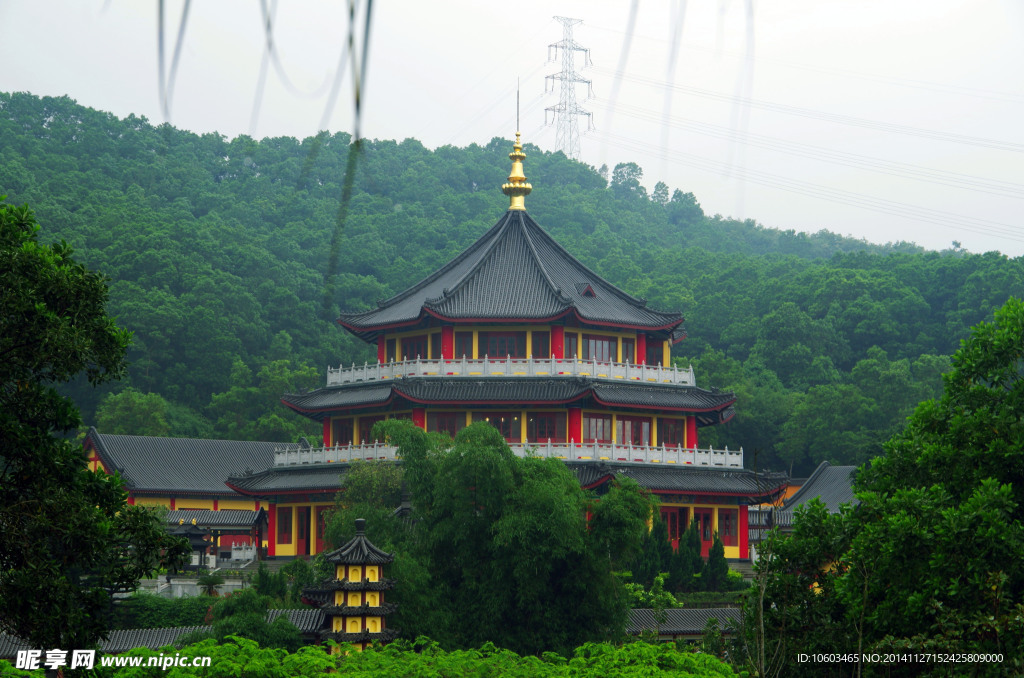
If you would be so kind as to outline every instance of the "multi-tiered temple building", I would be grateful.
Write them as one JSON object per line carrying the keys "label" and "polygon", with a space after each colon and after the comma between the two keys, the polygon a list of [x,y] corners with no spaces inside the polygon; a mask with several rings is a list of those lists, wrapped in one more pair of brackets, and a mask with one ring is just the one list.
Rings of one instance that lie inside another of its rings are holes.
{"label": "multi-tiered temple building", "polygon": [[[245,464],[226,480],[226,487],[269,513],[268,555],[309,555],[323,550],[323,515],[332,505],[347,466],[356,459],[395,459],[396,449],[372,438],[373,424],[388,418],[407,419],[423,429],[455,435],[464,427],[481,420],[499,429],[515,453],[558,457],[571,467],[584,487],[598,489],[617,475],[630,476],[659,496],[671,539],[676,540],[691,522],[698,522],[706,553],[716,532],[722,538],[728,559],[747,559],[747,506],[770,499],[785,486],[785,478],[746,471],[742,451],[700,449],[698,429],[727,422],[733,415],[734,395],[697,388],[692,369],[671,366],[670,347],[685,337],[681,314],[656,310],[601,278],[566,251],[526,213],[525,198],[531,190],[523,171],[524,154],[517,134],[511,174],[502,188],[511,201],[507,213],[472,246],[427,278],[369,311],[343,314],[338,321],[346,330],[377,347],[376,364],[328,369],[326,386],[310,393],[285,395],[282,402],[297,413],[323,423],[323,448],[283,446],[264,465]],[[96,449],[114,447],[99,440]]]}

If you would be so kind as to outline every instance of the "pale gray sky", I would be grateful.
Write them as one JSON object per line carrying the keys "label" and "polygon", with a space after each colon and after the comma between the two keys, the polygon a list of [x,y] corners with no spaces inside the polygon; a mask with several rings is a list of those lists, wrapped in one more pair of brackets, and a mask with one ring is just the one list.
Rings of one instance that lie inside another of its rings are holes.
{"label": "pale gray sky", "polygon": [[[557,92],[544,95],[545,75],[558,72],[561,62],[547,62],[549,45],[563,36],[555,14],[584,20],[574,31],[576,42],[590,49],[593,67],[577,70],[593,82],[594,100],[579,87],[579,104],[593,112],[594,129],[581,138],[581,160],[595,166],[633,161],[643,167],[648,189],[658,180],[696,195],[707,213],[754,219],[768,226],[812,232],[823,228],[876,242],[907,240],[941,250],[955,240],[971,251],[999,250],[1017,257],[1024,251],[1024,4],[1019,0],[671,0],[638,2],[629,50],[623,50],[631,20],[631,2],[532,0],[517,3],[376,1],[374,5],[363,133],[370,138],[418,138],[430,147],[479,143],[514,134],[516,78],[521,78],[523,140],[554,150],[555,126],[545,126],[545,107],[558,104]],[[281,2],[276,9],[275,40],[280,70],[269,64],[259,115],[253,126],[253,110],[264,52],[259,0],[192,1],[168,121],[195,132],[305,137],[315,134],[326,111],[327,91],[348,33],[347,2]],[[153,0],[19,0],[0,4],[0,90],[71,96],[80,103],[123,116],[134,113],[162,123],[157,62],[157,2]],[[348,71],[328,129],[352,131],[351,76]],[[181,0],[167,0],[166,31],[169,63],[183,6]],[[675,34],[676,61],[670,65]]]}

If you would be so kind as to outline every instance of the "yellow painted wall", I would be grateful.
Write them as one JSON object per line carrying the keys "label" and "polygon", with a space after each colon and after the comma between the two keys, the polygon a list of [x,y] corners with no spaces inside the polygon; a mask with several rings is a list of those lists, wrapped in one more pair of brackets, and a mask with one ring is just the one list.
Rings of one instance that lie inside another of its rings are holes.
{"label": "yellow painted wall", "polygon": [[219,500],[218,505],[218,509],[223,510],[223,509],[240,510],[254,510],[255,505],[254,500],[244,500],[240,499],[238,500]]}
{"label": "yellow painted wall", "polygon": [[166,497],[135,497],[135,505],[150,506],[164,506],[170,509],[170,498]]}
{"label": "yellow painted wall", "polygon": [[211,510],[213,509],[213,499],[180,498],[176,499],[175,506],[176,510],[202,509]]}

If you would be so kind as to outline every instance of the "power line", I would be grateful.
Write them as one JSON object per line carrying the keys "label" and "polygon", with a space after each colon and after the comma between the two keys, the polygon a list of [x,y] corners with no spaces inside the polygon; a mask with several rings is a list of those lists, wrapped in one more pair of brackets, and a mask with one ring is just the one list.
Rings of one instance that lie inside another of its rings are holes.
{"label": "power line", "polygon": [[[797,180],[778,175],[742,168],[732,168],[733,175],[740,180],[764,186],[885,214],[902,217],[955,229],[1017,241],[1024,242],[1024,232],[1018,227],[1000,222],[946,212]],[[610,145],[627,150],[652,154],[658,157],[666,155],[675,163],[718,174],[722,174],[726,167],[724,163],[695,155],[666,149],[653,145],[605,132],[598,132],[597,136]]]}
{"label": "power line", "polygon": [[1024,151],[1024,144],[945,132],[873,120],[756,100],[751,98],[734,96],[699,88],[683,86],[640,76],[631,76],[626,74],[595,67],[595,71],[608,73],[616,77],[632,81],[644,85],[659,88],[667,87],[691,95],[792,115],[865,128],[903,134],[953,143],[957,143],[1020,153]]}
{"label": "power line", "polygon": [[[935,169],[819,147],[746,132],[741,135],[726,127],[684,118],[675,117],[661,118],[641,107],[619,104],[616,108],[628,117],[660,123],[665,127],[683,129],[714,138],[743,143],[751,146],[845,166],[859,168],[883,174],[1014,198],[1024,198],[1024,184],[1009,182]],[[610,101],[597,98],[598,107],[612,105]]]}
{"label": "power line", "polygon": [[[833,76],[838,75],[845,77],[889,84],[899,86],[954,94],[1010,103],[1024,103],[1024,95],[1013,93],[896,76],[867,73],[841,68],[806,64],[783,59],[762,56],[757,56],[756,61],[768,64],[776,64],[790,68]],[[697,45],[689,44],[683,46],[689,50],[713,53],[715,57],[725,56],[731,59],[745,60],[749,57],[743,53]],[[631,36],[625,31],[588,23],[588,28],[624,36],[628,39],[639,37],[645,42],[667,42],[662,38],[646,35]]]}

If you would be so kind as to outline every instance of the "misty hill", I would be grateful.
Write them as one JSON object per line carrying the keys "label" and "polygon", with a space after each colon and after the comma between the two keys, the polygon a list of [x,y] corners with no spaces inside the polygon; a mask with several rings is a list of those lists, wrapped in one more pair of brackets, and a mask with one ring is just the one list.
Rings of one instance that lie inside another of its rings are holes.
{"label": "misty hill", "polygon": [[[111,277],[111,312],[136,333],[127,385],[154,396],[146,407],[168,408],[169,433],[239,437],[288,437],[307,430],[277,403],[276,394],[321,383],[324,366],[373,359],[376,353],[332,324],[339,310],[361,310],[413,283],[469,245],[498,219],[508,204],[499,189],[509,170],[510,140],[495,139],[485,146],[426,148],[417,141],[364,141],[353,182],[353,196],[342,229],[337,220],[351,138],[345,133],[302,139],[202,136],[133,116],[124,119],[80,106],[67,98],[41,98],[23,94],[0,94],[0,196],[35,209],[46,241],[63,238],[74,246],[81,261]],[[527,145],[526,173],[535,190],[526,200],[530,214],[572,253],[610,280],[658,308],[684,312],[690,337],[673,354],[697,367],[699,383],[738,391],[740,413],[726,431],[704,433],[703,442],[760,448],[775,466],[827,458],[846,464],[866,457],[920,398],[936,393],[944,361],[973,324],[987,317],[1011,295],[1024,295],[1023,261],[992,253],[925,252],[912,245],[878,246],[824,232],[808,235],[705,215],[694,195],[659,184],[649,196],[640,183],[642,169],[629,163],[615,167],[607,178],[591,167]],[[99,394],[76,392],[88,422],[95,421]]]}

